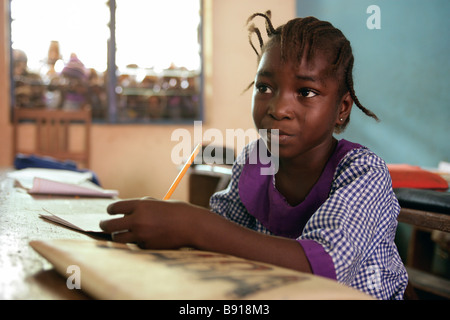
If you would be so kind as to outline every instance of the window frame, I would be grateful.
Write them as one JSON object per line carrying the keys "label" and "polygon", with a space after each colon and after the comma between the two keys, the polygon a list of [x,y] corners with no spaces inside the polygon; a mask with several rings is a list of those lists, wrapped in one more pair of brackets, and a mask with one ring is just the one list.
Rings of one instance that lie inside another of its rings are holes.
{"label": "window frame", "polygon": [[[107,115],[102,119],[94,118],[91,122],[99,124],[129,124],[140,125],[138,124],[153,125],[166,124],[171,125],[178,124],[183,125],[188,124],[192,124],[196,121],[204,121],[204,59],[204,20],[205,16],[204,7],[204,0],[199,0],[200,16],[200,21],[198,29],[199,52],[200,60],[200,71],[198,77],[199,82],[198,99],[198,113],[195,117],[187,118],[141,119],[143,118],[123,120],[118,119],[118,102],[116,90],[118,77],[115,72],[116,68],[116,35],[115,31],[116,27],[116,0],[107,0],[105,4],[109,7],[109,19],[108,27],[110,37],[107,42],[107,64],[106,75],[107,83],[105,87],[107,98]],[[11,2],[14,0],[9,0],[8,13],[7,17],[9,26],[7,34],[9,45],[9,56],[11,61],[9,70],[11,111],[11,118],[12,120],[15,104],[15,87],[13,71],[14,66],[13,61],[12,36],[11,28],[12,22]]]}

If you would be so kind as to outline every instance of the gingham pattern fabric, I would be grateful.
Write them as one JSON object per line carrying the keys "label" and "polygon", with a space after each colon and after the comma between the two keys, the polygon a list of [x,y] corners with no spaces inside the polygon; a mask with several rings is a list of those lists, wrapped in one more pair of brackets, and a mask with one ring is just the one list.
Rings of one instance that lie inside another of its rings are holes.
{"label": "gingham pattern fabric", "polygon": [[[310,218],[298,240],[306,239],[313,240],[322,245],[324,249],[331,257],[335,268],[337,281],[360,290],[380,299],[402,299],[408,280],[407,274],[394,243],[398,215],[400,208],[391,186],[390,174],[383,160],[366,148],[358,148],[350,151],[340,162],[335,172],[329,197]],[[246,146],[233,165],[231,181],[228,188],[211,196],[210,204],[213,211],[245,227],[267,234],[273,234],[248,212],[240,200],[238,184],[244,161],[248,156],[249,150],[255,146],[253,142]]]}

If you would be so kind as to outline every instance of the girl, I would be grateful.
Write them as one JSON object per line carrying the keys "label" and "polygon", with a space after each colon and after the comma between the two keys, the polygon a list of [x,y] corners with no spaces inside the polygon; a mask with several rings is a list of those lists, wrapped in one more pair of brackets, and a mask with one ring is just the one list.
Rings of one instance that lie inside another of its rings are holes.
{"label": "girl", "polygon": [[[257,54],[259,63],[254,85],[252,113],[256,129],[268,130],[267,138],[255,141],[246,146],[233,166],[231,182],[226,190],[217,193],[211,197],[211,211],[185,203],[150,199],[120,201],[108,207],[109,214],[125,214],[120,218],[101,222],[102,230],[113,234],[116,242],[134,242],[145,248],[177,248],[186,246],[238,256],[328,277],[382,299],[402,299],[407,282],[407,275],[394,243],[399,206],[392,189],[389,172],[384,162],[366,147],[343,140],[337,141],[332,134],[342,132],[348,123],[353,103],[367,115],[376,119],[375,115],[360,104],[353,89],[352,77],[353,57],[349,41],[331,24],[311,17],[294,19],[276,29],[272,25],[269,11],[264,14],[257,13],[250,17],[249,21],[259,16],[265,18],[268,41],[264,43],[260,30],[253,25],[250,28],[250,43]],[[259,148],[267,148],[278,140],[278,170],[271,175],[261,174],[264,163],[248,161],[261,153]],[[261,53],[256,49],[251,40],[252,33],[258,36]]]}

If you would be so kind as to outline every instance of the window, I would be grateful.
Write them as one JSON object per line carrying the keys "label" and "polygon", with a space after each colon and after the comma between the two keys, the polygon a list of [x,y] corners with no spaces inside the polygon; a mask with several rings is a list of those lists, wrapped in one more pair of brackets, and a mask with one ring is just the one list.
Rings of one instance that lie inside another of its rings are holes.
{"label": "window", "polygon": [[11,0],[11,27],[13,103],[17,107],[56,108],[71,109],[87,106],[91,107],[94,122],[125,123],[157,123],[202,120],[202,93],[201,0],[56,0]]}

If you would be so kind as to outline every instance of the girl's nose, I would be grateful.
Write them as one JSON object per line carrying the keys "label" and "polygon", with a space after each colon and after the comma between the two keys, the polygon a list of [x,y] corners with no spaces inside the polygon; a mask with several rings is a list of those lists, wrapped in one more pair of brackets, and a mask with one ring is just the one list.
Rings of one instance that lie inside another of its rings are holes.
{"label": "girl's nose", "polygon": [[292,108],[292,101],[284,94],[277,94],[271,99],[270,104],[268,109],[268,113],[273,119],[278,120],[288,120],[293,119],[294,115]]}

